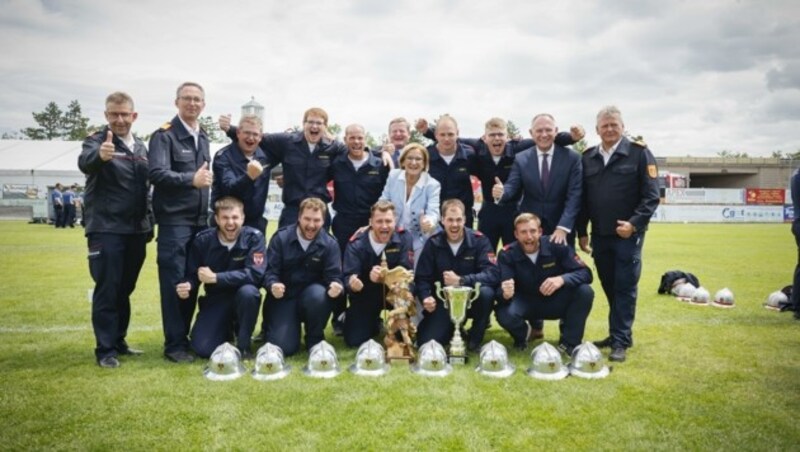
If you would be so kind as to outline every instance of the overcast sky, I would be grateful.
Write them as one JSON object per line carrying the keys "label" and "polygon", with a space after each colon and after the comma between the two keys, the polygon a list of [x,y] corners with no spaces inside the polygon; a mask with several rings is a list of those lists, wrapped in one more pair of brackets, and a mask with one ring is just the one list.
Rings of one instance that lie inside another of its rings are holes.
{"label": "overcast sky", "polygon": [[303,110],[316,105],[327,110],[333,123],[361,123],[375,136],[384,133],[391,117],[432,118],[448,112],[458,120],[462,137],[480,136],[486,119],[497,116],[512,120],[526,132],[533,114],[549,111],[563,130],[575,122],[584,125],[590,145],[598,141],[594,128],[595,113],[604,105],[615,104],[622,110],[628,132],[643,136],[656,156],[713,156],[722,150],[767,156],[776,150],[800,151],[800,1],[458,1],[453,0],[249,1],[216,1],[0,0],[0,133],[35,125],[31,115],[53,101],[63,107],[76,98],[93,123],[101,123],[105,95],[119,89],[132,94],[140,116],[133,130],[145,135],[175,115],[174,90],[184,80],[198,81],[206,89],[206,115],[239,114],[240,106],[253,96],[266,107],[266,131],[279,131],[301,122]]}

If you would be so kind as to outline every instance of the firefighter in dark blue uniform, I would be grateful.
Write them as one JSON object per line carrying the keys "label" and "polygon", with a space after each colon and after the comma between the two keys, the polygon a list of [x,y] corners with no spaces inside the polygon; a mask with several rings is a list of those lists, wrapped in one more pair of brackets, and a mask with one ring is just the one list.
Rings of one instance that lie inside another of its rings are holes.
{"label": "firefighter in dark blue uniform", "polygon": [[331,312],[331,301],[343,293],[341,277],[341,255],[335,239],[323,229],[326,207],[324,202],[317,198],[310,198],[301,202],[297,224],[281,229],[271,238],[267,252],[267,269],[262,285],[267,291],[266,303],[267,319],[267,341],[280,346],[286,356],[297,353],[300,346],[301,323],[304,323],[306,350],[324,340],[324,329]]}
{"label": "firefighter in dark blue uniform", "polygon": [[522,213],[514,222],[516,241],[504,247],[498,258],[498,266],[500,283],[496,313],[497,320],[513,337],[515,349],[524,350],[530,337],[531,327],[528,323],[540,319],[561,319],[561,336],[559,340],[559,348],[570,356],[575,346],[582,344],[585,325],[593,303],[594,293],[590,285],[592,281],[591,271],[577,256],[572,247],[550,241],[548,236],[543,236],[539,218],[530,213]]}
{"label": "firefighter in dark blue uniform", "polygon": [[[343,255],[350,238],[360,228],[369,224],[370,208],[379,198],[383,190],[390,168],[384,165],[381,158],[374,155],[364,146],[365,131],[362,125],[352,124],[345,129],[345,142],[348,152],[335,158],[330,170],[334,185],[333,209],[336,213],[332,221],[331,230],[339,245]],[[342,335],[342,324],[337,320],[345,309],[346,298],[342,297],[334,303],[332,316],[333,320],[334,334]]]}
{"label": "firefighter in dark blue uniform", "polygon": [[[514,241],[513,217],[518,213],[517,202],[498,204],[493,201],[492,188],[498,179],[502,184],[507,180],[514,162],[516,154],[535,145],[532,139],[508,139],[507,122],[500,118],[492,118],[485,123],[485,135],[481,139],[459,138],[459,142],[474,148],[474,154],[469,163],[469,173],[477,177],[481,183],[483,201],[478,216],[478,229],[489,239],[492,249],[496,249],[502,238],[504,246]],[[568,146],[583,138],[583,129],[579,126],[572,126],[572,133],[562,132],[557,135],[556,143],[563,146]],[[419,131],[427,138],[435,140],[435,128],[428,127],[427,121],[421,119],[418,123]]]}
{"label": "firefighter in dark blue uniform", "polygon": [[176,292],[181,299],[185,299],[203,283],[206,295],[199,297],[199,310],[191,334],[191,345],[197,355],[206,358],[210,356],[216,347],[227,341],[231,334],[232,325],[236,325],[236,344],[243,359],[252,359],[251,337],[257,321],[261,298],[259,287],[266,269],[265,236],[255,228],[243,225],[245,219],[243,202],[233,197],[223,197],[216,201],[214,206],[216,227],[207,229],[199,233],[193,241],[188,257],[184,281],[176,285]]}
{"label": "firefighter in dark blue uniform", "polygon": [[[267,156],[272,165],[282,164],[283,174],[282,201],[284,205],[279,222],[279,229],[296,222],[300,202],[306,198],[315,197],[323,200],[326,204],[332,201],[326,185],[332,178],[330,167],[337,156],[347,153],[347,148],[341,143],[327,139],[327,129],[328,115],[323,109],[314,107],[304,113],[303,132],[264,134],[260,146]],[[223,115],[220,119],[220,127],[227,132],[228,136],[233,138],[236,128],[230,126],[230,118]],[[326,230],[330,223],[330,218],[326,215],[325,224]],[[390,162],[391,158],[388,154],[383,158],[386,163]]]}
{"label": "firefighter in dark blue uniform", "polygon": [[76,214],[75,199],[76,195],[75,192],[76,186],[72,185],[66,189],[63,193],[62,199],[64,206],[64,225],[74,229],[75,216]]}
{"label": "firefighter in dark blue uniform", "polygon": [[118,355],[134,355],[143,353],[128,346],[126,339],[131,313],[130,296],[134,289],[146,254],[146,244],[152,237],[152,227],[148,202],[149,187],[147,150],[144,144],[129,132],[137,117],[132,99],[127,93],[115,92],[107,97],[105,115],[109,125],[86,138],[77,166],[87,175],[83,208],[85,220],[84,225],[88,243],[90,273],[95,283],[92,301],[92,323],[96,340],[95,356],[100,367],[110,368],[119,367]]}
{"label": "firefighter in dark blue uniform", "polygon": [[232,196],[238,198],[244,203],[245,225],[255,228],[265,234],[267,222],[263,215],[269,188],[271,167],[266,155],[259,146],[263,131],[261,119],[253,115],[242,117],[237,128],[235,141],[219,150],[214,157],[213,166],[214,178],[211,193],[211,206],[216,200],[226,196]]}
{"label": "firefighter in dark blue uniform", "polygon": [[346,311],[344,326],[344,340],[349,347],[356,347],[377,334],[379,330],[377,321],[385,303],[386,288],[383,283],[380,264],[384,255],[389,269],[399,265],[409,270],[413,269],[413,246],[411,234],[402,229],[396,229],[396,218],[394,205],[387,201],[378,201],[371,209],[368,229],[352,237],[346,247],[343,270],[343,278],[349,298],[349,305]]}
{"label": "firefighter in dark blue uniform", "polygon": [[176,102],[178,115],[153,133],[149,145],[149,175],[153,188],[153,208],[158,227],[157,252],[163,328],[165,337],[164,354],[168,360],[181,363],[192,362],[194,358],[189,353],[189,329],[196,305],[196,288],[187,300],[179,300],[174,287],[184,278],[187,254],[192,241],[196,234],[207,227],[209,188],[212,182],[208,137],[203,129],[199,127],[198,119],[205,105],[203,88],[196,83],[186,82],[178,88]]}
{"label": "firefighter in dark blue uniform", "polygon": [[[609,337],[595,343],[598,347],[611,347],[610,360],[619,362],[626,360],[626,350],[633,345],[632,330],[635,314],[638,286],[642,265],[642,252],[647,226],[659,203],[658,174],[655,158],[643,143],[630,141],[623,136],[624,126],[620,111],[615,107],[605,107],[598,113],[596,130],[602,141],[600,145],[587,149],[582,156],[583,176],[583,206],[576,225],[580,248],[592,254],[601,284],[609,304]],[[592,225],[591,246],[587,234],[587,225],[590,220]]]}
{"label": "firefighter in dark blue uniform", "polygon": [[473,212],[474,198],[470,172],[474,151],[472,147],[458,141],[458,128],[455,119],[448,115],[443,115],[438,120],[435,132],[436,142],[427,148],[430,157],[428,173],[441,184],[440,199],[441,203],[449,199],[458,199],[465,205],[466,227],[473,228],[474,216]]}
{"label": "firefighter in dark blue uniform", "polygon": [[54,211],[54,224],[55,228],[63,228],[65,224],[65,213],[62,190],[63,190],[63,186],[57,182],[50,195],[51,197],[51,201]]}
{"label": "firefighter in dark blue uniform", "polygon": [[449,311],[435,293],[435,282],[439,281],[443,287],[450,286],[474,286],[477,281],[481,283],[480,294],[472,303],[467,315],[472,321],[472,327],[467,336],[467,346],[470,351],[478,350],[483,340],[493,305],[498,276],[495,270],[495,254],[485,236],[464,226],[465,217],[463,203],[457,199],[446,200],[442,207],[442,214],[444,230],[435,234],[425,243],[417,264],[415,278],[415,292],[424,309],[422,321],[418,325],[417,344],[423,344],[433,339],[443,345],[449,344],[454,332],[454,327],[450,319]]}

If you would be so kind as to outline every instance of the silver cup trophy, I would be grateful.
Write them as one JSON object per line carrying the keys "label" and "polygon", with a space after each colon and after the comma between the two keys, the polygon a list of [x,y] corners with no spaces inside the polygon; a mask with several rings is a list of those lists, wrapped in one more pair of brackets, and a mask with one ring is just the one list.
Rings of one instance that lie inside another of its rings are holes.
{"label": "silver cup trophy", "polygon": [[466,352],[466,348],[460,332],[460,326],[465,320],[467,311],[470,307],[472,302],[479,296],[481,283],[476,283],[474,287],[463,286],[457,287],[448,287],[442,288],[441,284],[438,280],[435,284],[437,296],[443,301],[445,306],[449,311],[451,320],[455,326],[455,330],[453,338],[450,343],[448,362],[452,365],[458,364],[462,365],[466,364],[467,359]]}

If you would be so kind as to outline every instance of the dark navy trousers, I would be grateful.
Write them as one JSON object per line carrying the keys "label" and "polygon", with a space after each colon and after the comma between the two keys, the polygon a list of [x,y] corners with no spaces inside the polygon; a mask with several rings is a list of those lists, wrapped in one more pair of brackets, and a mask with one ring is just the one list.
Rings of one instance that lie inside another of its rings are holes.
{"label": "dark navy trousers", "polygon": [[119,352],[127,349],[126,336],[131,314],[130,295],[134,290],[146,253],[147,234],[133,234],[129,235],[102,233],[89,233],[88,238],[89,253],[88,257],[90,273],[95,284],[92,302],[92,323],[96,340],[95,354],[98,360],[110,356],[116,356]]}
{"label": "dark navy trousers", "polygon": [[161,300],[162,322],[165,340],[164,345],[165,354],[177,351],[188,351],[190,346],[188,337],[196,306],[197,288],[193,289],[188,299],[183,300],[178,297],[176,291],[176,285],[184,279],[188,252],[195,235],[204,228],[192,226],[159,225],[157,244],[157,259]]}
{"label": "dark navy trousers", "polygon": [[256,286],[247,284],[234,291],[210,294],[198,298],[199,310],[191,334],[191,345],[197,355],[204,358],[208,358],[218,346],[227,341],[235,324],[237,329],[236,333],[237,347],[241,350],[250,350],[251,344],[251,337],[257,321],[261,299],[260,291]]}

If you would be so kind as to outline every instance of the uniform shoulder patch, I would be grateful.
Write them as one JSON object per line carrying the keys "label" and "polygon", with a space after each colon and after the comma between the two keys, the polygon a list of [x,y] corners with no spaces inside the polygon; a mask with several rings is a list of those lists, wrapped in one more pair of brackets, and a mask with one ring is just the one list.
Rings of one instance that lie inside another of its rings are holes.
{"label": "uniform shoulder patch", "polygon": [[503,251],[507,251],[511,248],[512,244],[510,242],[509,244],[505,244],[502,249]]}
{"label": "uniform shoulder patch", "polygon": [[160,128],[160,130],[167,130],[171,128],[171,122],[165,122]]}
{"label": "uniform shoulder patch", "polygon": [[475,235],[475,236],[480,237],[484,236],[484,235],[481,231],[477,230],[473,230],[473,231]]}
{"label": "uniform shoulder patch", "polygon": [[406,231],[404,227],[402,226],[398,226],[396,229],[397,232],[400,233],[405,233]]}
{"label": "uniform shoulder patch", "polygon": [[646,148],[647,146],[646,142],[641,138],[638,138],[634,140],[631,140],[632,144],[636,145],[643,148]]}
{"label": "uniform shoulder patch", "polygon": [[647,167],[648,172],[648,176],[652,179],[656,179],[658,175],[657,166],[653,164],[648,164]]}

